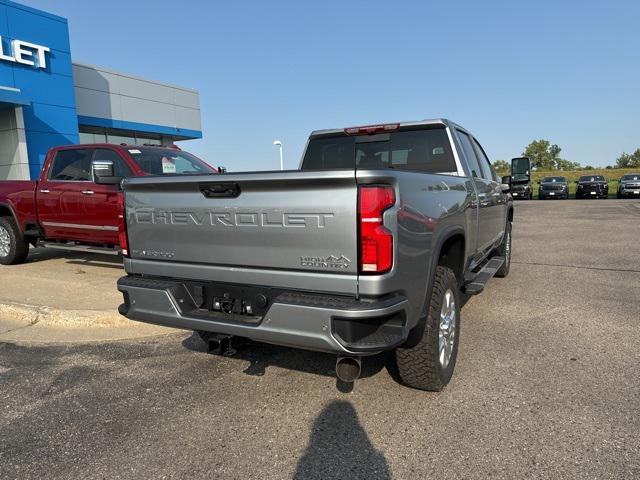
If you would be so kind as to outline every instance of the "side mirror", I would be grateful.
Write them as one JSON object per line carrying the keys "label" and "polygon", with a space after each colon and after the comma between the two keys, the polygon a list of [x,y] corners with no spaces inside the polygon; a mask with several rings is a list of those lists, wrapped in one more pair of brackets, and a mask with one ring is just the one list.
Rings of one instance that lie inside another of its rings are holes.
{"label": "side mirror", "polygon": [[107,160],[97,160],[92,163],[92,169],[94,181],[96,184],[113,185],[119,185],[122,180],[122,177],[114,175],[114,165],[113,161]]}
{"label": "side mirror", "polygon": [[226,167],[222,166],[218,166],[217,169],[218,169],[218,173],[226,173],[227,171]]}
{"label": "side mirror", "polygon": [[511,189],[511,181],[512,177],[510,176],[503,176],[501,180],[501,188],[502,192],[507,193],[509,193]]}
{"label": "side mirror", "polygon": [[511,160],[511,176],[519,182],[530,182],[531,178],[531,160],[527,157],[518,157]]}

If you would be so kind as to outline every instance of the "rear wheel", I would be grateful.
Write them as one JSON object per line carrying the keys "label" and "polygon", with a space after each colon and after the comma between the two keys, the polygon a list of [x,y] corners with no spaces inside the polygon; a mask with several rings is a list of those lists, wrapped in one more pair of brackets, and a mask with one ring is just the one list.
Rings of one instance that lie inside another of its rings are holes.
{"label": "rear wheel", "polygon": [[437,265],[431,297],[425,300],[421,319],[424,323],[424,328],[421,339],[413,346],[408,348],[398,347],[395,351],[395,360],[399,378],[405,385],[418,389],[430,391],[441,391],[451,379],[456,363],[460,331],[460,298],[458,282],[451,268]]}
{"label": "rear wheel", "polygon": [[5,265],[11,265],[23,263],[28,254],[29,248],[29,244],[22,236],[13,218],[6,216],[0,218],[0,264]]}

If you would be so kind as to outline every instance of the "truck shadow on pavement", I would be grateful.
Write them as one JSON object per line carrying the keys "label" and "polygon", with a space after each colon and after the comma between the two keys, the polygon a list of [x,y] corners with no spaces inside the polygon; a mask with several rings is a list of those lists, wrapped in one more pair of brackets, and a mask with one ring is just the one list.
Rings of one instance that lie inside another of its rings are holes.
{"label": "truck shadow on pavement", "polygon": [[49,248],[31,248],[26,263],[36,263],[56,259],[63,259],[67,264],[85,266],[92,266],[119,269],[123,269],[122,257],[118,255],[98,254],[68,251]]}
{"label": "truck shadow on pavement", "polygon": [[[243,372],[248,375],[255,376],[263,376],[269,366],[329,377],[335,377],[335,369],[336,355],[303,350],[256,342],[246,339],[235,355],[226,358],[248,361],[249,365]],[[376,355],[363,357],[362,364],[361,379],[371,377],[386,369],[389,375],[398,383],[402,383],[391,351]],[[196,332],[184,339],[181,345],[190,350],[200,352],[208,352],[208,347]],[[336,378],[336,389],[343,393],[350,393],[353,389],[354,384],[343,382]],[[469,295],[461,293],[460,298],[463,308],[470,299]]]}
{"label": "truck shadow on pavement", "polygon": [[388,463],[383,454],[375,449],[364,429],[360,424],[357,413],[351,403],[346,401],[334,400],[325,407],[315,420],[311,432],[310,438],[305,452],[299,461],[293,479],[297,480],[308,479],[340,479],[351,478],[374,479],[390,479],[391,475]]}
{"label": "truck shadow on pavement", "polygon": [[[283,347],[245,340],[236,354],[227,358],[249,362],[243,373],[253,376],[263,376],[269,367],[275,367],[329,377],[335,377],[335,365],[336,359],[335,355]],[[361,378],[366,378],[374,376],[387,367],[387,356],[382,354],[363,358]],[[182,345],[189,350],[200,352],[208,352],[208,347],[200,338],[196,332],[183,340]],[[354,385],[346,384],[336,379],[336,388],[344,393],[349,393]]]}

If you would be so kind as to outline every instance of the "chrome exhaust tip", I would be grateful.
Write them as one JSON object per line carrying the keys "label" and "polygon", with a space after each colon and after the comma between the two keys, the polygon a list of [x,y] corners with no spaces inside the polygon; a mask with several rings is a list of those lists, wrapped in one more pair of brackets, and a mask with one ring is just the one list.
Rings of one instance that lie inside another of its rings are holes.
{"label": "chrome exhaust tip", "polygon": [[337,377],[342,381],[346,383],[352,383],[360,377],[361,373],[361,359],[358,357],[338,357],[336,361],[336,368],[335,368]]}

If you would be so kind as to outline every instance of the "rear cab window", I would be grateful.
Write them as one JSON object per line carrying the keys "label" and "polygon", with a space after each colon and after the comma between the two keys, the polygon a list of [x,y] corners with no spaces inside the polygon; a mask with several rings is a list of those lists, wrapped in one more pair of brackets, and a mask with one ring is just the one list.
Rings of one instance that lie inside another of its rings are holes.
{"label": "rear cab window", "polygon": [[445,125],[436,125],[425,128],[370,135],[348,136],[344,134],[335,136],[312,138],[309,142],[302,165],[302,170],[363,169],[394,169],[437,174],[458,175],[457,167]]}

